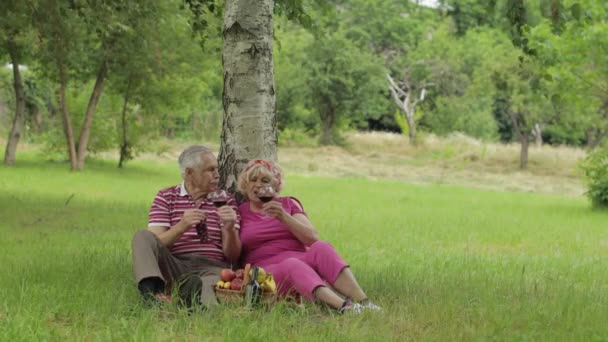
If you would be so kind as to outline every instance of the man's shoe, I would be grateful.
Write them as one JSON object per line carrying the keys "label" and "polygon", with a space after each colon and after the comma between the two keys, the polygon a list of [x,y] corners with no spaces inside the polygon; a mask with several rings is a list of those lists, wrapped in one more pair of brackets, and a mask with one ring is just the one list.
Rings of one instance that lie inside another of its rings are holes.
{"label": "man's shoe", "polygon": [[161,303],[167,304],[171,302],[171,297],[172,296],[161,293],[159,293],[155,295],[153,297],[156,302]]}
{"label": "man's shoe", "polygon": [[171,296],[163,293],[158,293],[156,294],[149,294],[145,296],[144,297],[144,305],[147,309],[148,308],[160,307],[168,304],[171,303]]}

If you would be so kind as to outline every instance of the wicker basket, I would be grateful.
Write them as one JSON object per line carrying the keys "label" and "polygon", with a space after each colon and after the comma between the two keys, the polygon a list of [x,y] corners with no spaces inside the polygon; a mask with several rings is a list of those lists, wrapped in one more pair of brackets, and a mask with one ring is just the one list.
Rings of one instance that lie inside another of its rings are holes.
{"label": "wicker basket", "polygon": [[[244,303],[245,298],[244,286],[242,291],[238,291],[225,289],[221,289],[217,288],[215,290],[216,295],[220,303]],[[276,293],[266,292],[262,292],[261,303],[264,305],[273,305],[276,301]]]}
{"label": "wicker basket", "polygon": [[[249,275],[250,266],[251,265],[247,264],[244,269],[243,280],[243,288],[239,291],[234,290],[219,288],[215,287],[215,292],[218,299],[220,303],[245,303],[245,290],[246,286],[250,281],[251,279]],[[276,301],[276,293],[268,292],[262,292],[261,301],[262,304],[268,306],[273,305]]]}
{"label": "wicker basket", "polygon": [[220,303],[240,303],[244,301],[244,291],[238,291],[226,289],[222,289],[216,288],[215,291],[217,298]]}

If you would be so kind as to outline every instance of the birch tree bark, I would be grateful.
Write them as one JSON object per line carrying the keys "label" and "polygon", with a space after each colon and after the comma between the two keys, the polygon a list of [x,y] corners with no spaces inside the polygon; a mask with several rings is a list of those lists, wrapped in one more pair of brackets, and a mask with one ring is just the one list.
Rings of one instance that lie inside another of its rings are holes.
{"label": "birch tree bark", "polygon": [[219,157],[219,164],[221,177],[220,182],[221,186],[231,191],[235,191],[238,174],[249,160],[258,158],[276,161],[277,157],[276,148],[277,141],[273,57],[273,0],[228,0],[225,2],[223,28],[223,61],[224,73],[223,102],[224,114]]}

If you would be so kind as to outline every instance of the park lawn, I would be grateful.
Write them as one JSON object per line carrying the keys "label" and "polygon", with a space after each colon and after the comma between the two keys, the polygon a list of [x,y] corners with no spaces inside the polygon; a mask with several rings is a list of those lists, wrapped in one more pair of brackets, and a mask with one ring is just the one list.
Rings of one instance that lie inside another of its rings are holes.
{"label": "park lawn", "polygon": [[323,239],[330,241],[347,260],[368,295],[386,310],[381,313],[369,313],[359,316],[337,316],[325,309],[309,305],[303,311],[278,306],[270,311],[250,311],[237,306],[226,306],[213,311],[190,314],[173,306],[157,309],[142,308],[131,274],[130,241],[133,233],[146,225],[148,208],[157,189],[179,182],[176,164],[134,160],[124,171],[116,169],[113,161],[91,160],[83,173],[69,173],[67,164],[38,161],[36,155],[24,155],[15,168],[0,167],[0,173],[0,340],[245,340],[321,340],[325,341],[446,340],[608,340],[608,213],[592,211],[585,199],[522,193],[486,191],[439,185],[413,185],[391,181],[372,181],[362,178],[328,178],[288,175],[285,192],[300,198]]}

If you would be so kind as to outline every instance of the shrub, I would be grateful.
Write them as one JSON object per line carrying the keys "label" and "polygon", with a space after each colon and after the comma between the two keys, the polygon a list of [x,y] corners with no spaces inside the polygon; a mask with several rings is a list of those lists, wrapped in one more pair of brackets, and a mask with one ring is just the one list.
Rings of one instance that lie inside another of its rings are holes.
{"label": "shrub", "polygon": [[599,148],[592,152],[581,164],[581,168],[583,172],[588,189],[586,193],[595,208],[608,209],[608,146],[604,146],[603,148]]}
{"label": "shrub", "polygon": [[278,142],[279,146],[284,147],[315,147],[318,145],[316,139],[306,132],[300,129],[294,129],[286,128],[279,132],[279,137]]}

